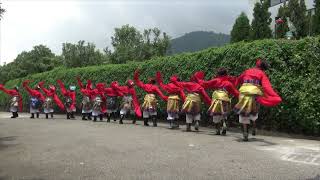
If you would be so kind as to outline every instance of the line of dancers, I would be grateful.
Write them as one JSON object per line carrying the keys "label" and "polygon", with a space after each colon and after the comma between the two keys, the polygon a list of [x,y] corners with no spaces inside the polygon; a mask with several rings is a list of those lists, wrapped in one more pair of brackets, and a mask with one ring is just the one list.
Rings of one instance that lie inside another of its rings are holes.
{"label": "line of dancers", "polygon": [[[120,106],[120,119],[119,123],[123,125],[123,119],[130,114],[134,116],[132,124],[135,124],[137,118],[143,118],[145,126],[149,126],[150,120],[155,128],[157,125],[158,97],[167,103],[167,119],[169,123],[169,128],[173,129],[179,127],[178,119],[180,114],[185,114],[186,126],[186,131],[191,131],[192,124],[194,124],[194,129],[198,131],[201,118],[202,106],[202,101],[209,107],[207,111],[212,120],[215,125],[217,135],[226,135],[227,127],[226,122],[228,116],[232,110],[231,105],[231,96],[239,100],[233,109],[239,116],[239,121],[242,125],[243,135],[244,141],[248,141],[249,131],[249,126],[252,121],[252,135],[256,135],[256,121],[258,118],[259,106],[261,105],[269,107],[278,105],[282,101],[280,96],[274,91],[268,78],[264,71],[268,69],[268,64],[261,59],[257,59],[255,67],[246,70],[238,77],[229,76],[226,68],[220,68],[213,79],[209,80],[204,80],[205,74],[201,71],[196,72],[191,76],[190,81],[181,81],[177,75],[171,76],[168,84],[164,84],[161,72],[156,72],[155,77],[150,77],[147,83],[142,82],[139,77],[140,73],[139,70],[134,71],[134,80],[127,80],[126,85],[120,86],[117,81],[111,82],[110,87],[106,87],[105,83],[97,83],[94,89],[90,79],[85,86],[79,77],[76,79],[82,95],[81,107],[82,113],[82,120],[102,121],[106,115],[108,123],[112,117],[116,120],[116,114]],[[49,85],[49,89],[45,88],[45,82],[40,82],[33,88],[29,87],[30,80],[26,80],[21,84],[30,96],[30,110],[31,118],[39,118],[40,110],[42,107],[46,118],[53,118],[54,112],[54,105],[57,105],[61,110],[66,112],[67,119],[73,118],[77,108],[76,101],[76,86],[70,85],[68,90],[61,80],[57,80],[61,93],[64,98],[63,102],[58,96],[54,85]],[[22,110],[22,97],[17,86],[10,90],[5,88],[0,83],[0,89],[11,96],[10,105],[10,110],[12,113],[12,119],[18,117],[18,112]],[[147,93],[140,108],[140,106],[135,86],[140,88]],[[214,90],[211,97],[206,93],[208,89]],[[119,106],[118,97],[122,97],[122,101]]]}

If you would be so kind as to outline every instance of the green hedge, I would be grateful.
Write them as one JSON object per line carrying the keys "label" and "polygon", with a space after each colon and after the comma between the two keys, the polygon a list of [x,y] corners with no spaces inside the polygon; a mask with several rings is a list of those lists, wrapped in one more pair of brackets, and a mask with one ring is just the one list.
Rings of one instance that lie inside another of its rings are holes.
{"label": "green hedge", "polygon": [[[178,74],[184,80],[189,80],[190,75],[199,70],[205,71],[207,80],[215,74],[216,69],[220,67],[227,67],[232,75],[238,75],[244,70],[255,65],[255,58],[261,57],[266,58],[272,67],[267,72],[275,89],[279,92],[283,99],[283,103],[274,108],[261,108],[261,114],[259,121],[263,128],[267,129],[315,135],[320,135],[320,85],[319,81],[320,73],[320,37],[314,38],[308,38],[296,41],[280,40],[266,40],[256,41],[248,43],[244,42],[237,43],[218,48],[212,48],[202,51],[194,53],[187,53],[174,56],[160,57],[145,62],[124,64],[120,65],[105,65],[81,68],[68,69],[60,68],[47,72],[30,76],[25,78],[9,81],[6,86],[11,87],[17,84],[21,85],[22,79],[31,79],[37,82],[44,80],[48,83],[55,83],[55,79],[60,79],[67,84],[76,84],[75,76],[81,76],[82,80],[90,79],[94,82],[105,82],[109,83],[114,80],[124,83],[129,78],[133,78],[133,73],[137,68],[141,68],[141,79],[146,80],[148,76],[154,76],[156,71],[160,71],[164,74],[166,82],[171,74]],[[8,101],[8,97],[0,93],[0,103],[1,107],[5,107]],[[26,105],[29,98],[24,90],[22,90],[25,104],[25,111],[28,107]],[[139,89],[140,99],[144,94]],[[81,97],[78,92],[78,102],[80,102]],[[231,119],[236,122],[236,117]],[[164,107],[164,103],[160,104]]]}

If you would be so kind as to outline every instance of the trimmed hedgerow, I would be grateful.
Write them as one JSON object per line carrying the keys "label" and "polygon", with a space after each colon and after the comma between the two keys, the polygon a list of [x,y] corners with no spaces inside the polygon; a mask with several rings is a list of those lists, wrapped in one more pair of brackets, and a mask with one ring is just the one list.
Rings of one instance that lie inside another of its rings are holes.
{"label": "trimmed hedgerow", "polygon": [[[194,53],[187,53],[173,56],[161,57],[144,62],[131,63],[119,65],[105,65],[70,69],[62,68],[58,68],[48,72],[32,75],[24,78],[12,80],[6,83],[6,87],[12,87],[15,85],[20,85],[24,79],[31,79],[35,81],[32,85],[43,80],[49,83],[56,84],[56,79],[60,79],[67,85],[76,84],[76,77],[80,76],[82,80],[90,79],[94,82],[105,82],[109,84],[111,81],[116,80],[122,84],[128,79],[133,77],[133,73],[137,68],[141,69],[141,78],[146,81],[149,76],[154,76],[156,71],[161,71],[165,77],[166,82],[172,74],[178,74],[182,80],[189,80],[190,75],[199,70],[206,72],[206,78],[208,79],[215,75],[216,68],[223,67],[227,67],[232,75],[238,75],[247,68],[254,66],[256,58],[261,57],[267,59],[271,67],[267,72],[275,89],[277,90],[283,99],[283,101],[279,106],[272,108],[261,108],[259,121],[263,128],[267,129],[315,135],[320,135],[320,83],[319,79],[320,75],[320,37],[314,37],[295,41],[283,40],[263,40],[251,42],[241,42],[218,48],[212,48]],[[0,92],[0,107],[5,108],[8,101],[8,97]],[[24,109],[27,110],[28,97],[25,91],[22,91],[24,99]],[[138,90],[141,102],[144,94],[141,90]],[[78,103],[82,97],[78,91]],[[161,105],[165,110],[165,104],[161,101]],[[237,121],[234,117],[232,121]]]}

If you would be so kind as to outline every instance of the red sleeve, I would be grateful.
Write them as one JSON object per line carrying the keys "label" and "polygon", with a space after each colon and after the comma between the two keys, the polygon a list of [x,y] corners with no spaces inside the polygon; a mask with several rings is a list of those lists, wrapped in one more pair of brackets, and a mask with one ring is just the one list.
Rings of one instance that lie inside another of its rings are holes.
{"label": "red sleeve", "polygon": [[235,97],[238,98],[239,96],[239,92],[231,82],[230,83],[230,84],[226,86],[226,90]]}
{"label": "red sleeve", "polygon": [[186,100],[186,96],[183,90],[182,89],[179,93],[181,98],[183,102]]}
{"label": "red sleeve", "polygon": [[211,101],[212,101],[210,97],[208,95],[204,88],[201,88],[199,91],[199,92],[203,98],[204,102],[208,105],[210,106],[211,105]]}
{"label": "red sleeve", "polygon": [[243,82],[243,78],[244,74],[239,75],[241,76],[235,78],[235,87],[237,87]]}
{"label": "red sleeve", "polygon": [[168,92],[168,86],[165,84],[163,82],[162,76],[160,72],[157,72],[156,75],[156,80],[160,87],[162,89],[167,92]]}
{"label": "red sleeve", "polygon": [[71,92],[70,96],[71,94],[72,103],[71,108],[76,108],[76,92]]}
{"label": "red sleeve", "polygon": [[38,86],[39,84],[39,86],[46,95],[50,94],[50,91],[48,89],[44,88],[43,84],[44,86],[44,82],[42,81],[43,82],[39,82]]}
{"label": "red sleeve", "polygon": [[64,85],[61,80],[57,80],[58,85],[59,84],[61,91],[61,93],[65,96],[67,96],[67,91]]}
{"label": "red sleeve", "polygon": [[140,118],[141,116],[142,118],[142,114],[140,106],[137,95],[136,96],[136,92],[134,88],[133,87],[130,91],[130,93],[133,99],[133,103],[134,109],[136,116]]}
{"label": "red sleeve", "polygon": [[64,104],[62,102],[56,94],[54,94],[53,99],[59,108],[63,111],[65,108],[64,109]]}
{"label": "red sleeve", "polygon": [[219,81],[218,79],[213,79],[208,81],[200,80],[199,79],[199,83],[203,88],[207,89],[210,89],[217,88]]}
{"label": "red sleeve", "polygon": [[1,90],[5,93],[11,96],[13,96],[17,94],[16,90],[12,90],[6,89],[2,86],[4,85],[0,86],[0,90]]}
{"label": "red sleeve", "polygon": [[282,100],[280,96],[274,91],[270,82],[267,76],[263,72],[262,76],[261,83],[264,95],[262,96],[257,97],[257,102],[265,106],[275,106],[279,104]]}
{"label": "red sleeve", "polygon": [[18,93],[19,99],[19,107],[21,113],[23,110],[23,101],[22,97],[20,93]]}
{"label": "red sleeve", "polygon": [[162,100],[167,101],[168,99],[168,97],[163,94],[160,89],[156,86],[154,86],[154,92],[158,94]]}
{"label": "red sleeve", "polygon": [[81,78],[77,77],[77,81],[80,88],[81,89],[85,88],[84,87],[83,84],[80,79]]}
{"label": "red sleeve", "polygon": [[139,75],[139,71],[136,70],[134,74],[134,78],[135,84],[139,87],[143,89],[145,89],[145,85],[141,80],[140,82]]}

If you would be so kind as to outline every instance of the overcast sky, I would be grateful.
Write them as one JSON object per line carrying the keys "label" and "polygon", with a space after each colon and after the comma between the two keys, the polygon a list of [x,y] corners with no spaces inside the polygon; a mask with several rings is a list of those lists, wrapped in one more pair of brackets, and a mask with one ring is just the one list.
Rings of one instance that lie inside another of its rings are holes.
{"label": "overcast sky", "polygon": [[133,25],[140,30],[151,27],[158,27],[163,31],[167,32],[172,38],[180,36],[188,32],[200,30],[220,32],[229,34],[235,19],[242,11],[250,14],[252,10],[250,0],[146,0],[56,0],[1,0],[3,8],[7,11],[0,22],[0,56],[1,64],[6,61],[7,63],[12,61],[20,52],[31,50],[33,46],[40,44],[46,45],[56,53],[60,55],[62,43],[67,42],[75,42],[82,40],[95,43],[98,48],[102,49],[107,46],[110,46],[111,38],[114,32],[114,28],[127,24]]}

